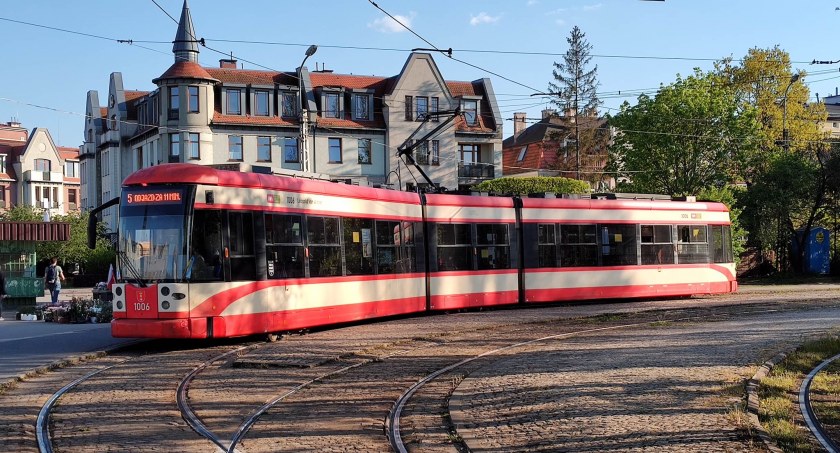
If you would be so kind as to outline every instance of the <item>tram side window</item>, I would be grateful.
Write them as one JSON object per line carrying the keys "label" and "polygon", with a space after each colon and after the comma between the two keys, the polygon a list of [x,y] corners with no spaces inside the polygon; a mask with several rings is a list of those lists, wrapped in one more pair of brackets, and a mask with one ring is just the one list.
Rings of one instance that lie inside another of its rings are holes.
{"label": "tram side window", "polygon": [[671,225],[641,225],[640,229],[641,251],[641,265],[674,264],[674,254]]}
{"label": "tram side window", "polygon": [[553,224],[538,224],[538,241],[539,267],[556,267],[557,263],[555,225]]}
{"label": "tram side window", "polygon": [[510,268],[509,226],[506,224],[476,224],[477,264],[477,269],[506,269]]}
{"label": "tram side window", "polygon": [[709,249],[706,225],[677,225],[677,248],[678,262],[682,264],[688,264],[709,263]]}
{"label": "tram side window", "polygon": [[190,279],[194,281],[209,281],[222,279],[222,265],[221,258],[222,254],[221,219],[221,210],[196,210],[193,219],[192,246],[192,264]]}
{"label": "tram side window", "polygon": [[560,224],[560,241],[559,250],[560,266],[565,267],[573,267],[598,266],[598,252],[596,238],[596,225],[564,225]]}
{"label": "tram side window", "polygon": [[415,272],[415,265],[414,240],[413,236],[414,226],[411,222],[401,222],[376,220],[376,243],[377,273],[382,274]]}
{"label": "tram side window", "polygon": [[229,226],[230,256],[231,280],[254,280],[256,277],[256,265],[254,251],[253,213],[249,212],[230,212],[228,216]]}
{"label": "tram side window", "polygon": [[713,263],[729,263],[734,262],[734,255],[732,245],[731,227],[724,225],[713,225],[711,227],[713,242]]}
{"label": "tram side window", "polygon": [[305,267],[302,228],[303,223],[301,215],[269,215],[265,217],[267,253],[267,263],[268,277],[273,279],[290,278],[305,278]]}
{"label": "tram side window", "polygon": [[459,270],[470,270],[473,268],[472,261],[472,230],[471,225],[465,224],[437,224],[437,242],[438,270],[444,271]]}
{"label": "tram side window", "polygon": [[601,240],[601,257],[603,266],[611,266],[634,265],[638,264],[636,244],[636,225],[620,224],[600,224]]}
{"label": "tram side window", "polygon": [[342,272],[339,219],[334,217],[321,217],[307,216],[307,236],[309,248],[309,268],[311,277],[341,276]]}
{"label": "tram side window", "polygon": [[346,275],[369,275],[374,274],[374,258],[373,233],[374,221],[367,219],[343,218],[345,262],[346,268]]}

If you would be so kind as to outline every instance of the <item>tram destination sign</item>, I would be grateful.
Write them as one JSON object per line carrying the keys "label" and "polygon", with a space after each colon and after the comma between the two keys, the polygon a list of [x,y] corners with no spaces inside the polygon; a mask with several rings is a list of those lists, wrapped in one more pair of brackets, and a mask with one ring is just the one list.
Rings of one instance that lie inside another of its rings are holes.
{"label": "tram destination sign", "polygon": [[147,190],[135,192],[128,192],[124,193],[125,201],[125,205],[170,204],[181,204],[183,201],[183,191],[178,189],[160,189],[156,190]]}

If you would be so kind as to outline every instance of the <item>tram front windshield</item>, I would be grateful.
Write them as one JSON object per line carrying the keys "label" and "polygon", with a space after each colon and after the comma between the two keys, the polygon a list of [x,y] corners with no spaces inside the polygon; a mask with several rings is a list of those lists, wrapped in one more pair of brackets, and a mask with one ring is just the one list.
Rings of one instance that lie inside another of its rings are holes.
{"label": "tram front windshield", "polygon": [[118,250],[120,255],[119,264],[122,279],[129,281],[138,281],[144,283],[181,281],[184,276],[187,259],[186,253],[187,197],[190,191],[183,187],[166,187],[153,189],[143,188],[124,188],[120,205],[119,239]]}

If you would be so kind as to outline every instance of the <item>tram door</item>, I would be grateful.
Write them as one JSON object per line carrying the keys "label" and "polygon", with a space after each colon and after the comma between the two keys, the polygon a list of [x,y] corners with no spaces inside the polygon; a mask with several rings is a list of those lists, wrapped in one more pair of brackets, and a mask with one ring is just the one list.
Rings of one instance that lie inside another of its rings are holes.
{"label": "tram door", "polygon": [[257,280],[257,258],[255,253],[254,216],[252,212],[229,212],[227,214],[227,235],[223,252],[223,266],[225,274],[225,280],[231,281]]}
{"label": "tram door", "polygon": [[190,252],[193,263],[190,277],[190,281],[212,281],[223,280],[224,276],[223,272],[222,221],[221,210],[196,210],[194,214],[191,250]]}

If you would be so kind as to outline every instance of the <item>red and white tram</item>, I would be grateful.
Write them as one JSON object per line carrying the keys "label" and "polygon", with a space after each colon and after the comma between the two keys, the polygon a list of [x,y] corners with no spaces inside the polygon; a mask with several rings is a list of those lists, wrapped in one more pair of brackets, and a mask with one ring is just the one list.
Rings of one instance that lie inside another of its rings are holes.
{"label": "red and white tram", "polygon": [[720,203],[650,200],[562,199],[419,194],[263,174],[226,171],[190,164],[165,164],[141,170],[125,179],[119,205],[118,253],[119,279],[114,287],[112,335],[119,337],[208,338],[273,333],[342,322],[425,311],[583,299],[670,296],[732,292],[737,290],[728,210]]}

